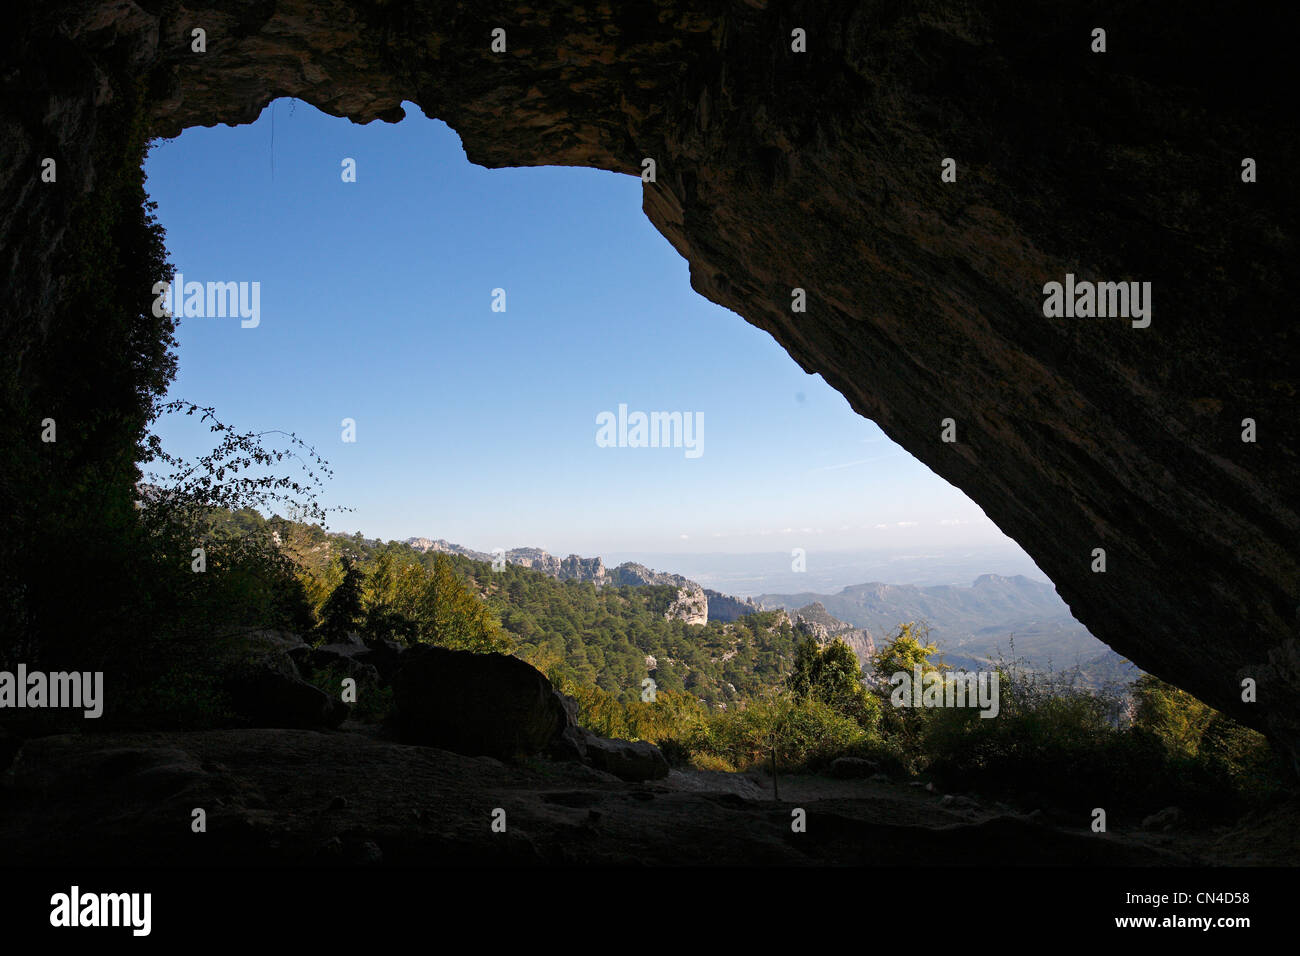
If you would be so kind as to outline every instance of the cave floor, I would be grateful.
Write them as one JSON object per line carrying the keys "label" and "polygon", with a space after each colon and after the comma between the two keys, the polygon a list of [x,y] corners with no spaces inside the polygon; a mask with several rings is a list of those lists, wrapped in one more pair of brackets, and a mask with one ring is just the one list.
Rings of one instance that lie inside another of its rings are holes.
{"label": "cave floor", "polygon": [[[583,766],[535,759],[518,766],[385,740],[370,728],[348,725],[336,732],[262,729],[50,736],[27,741],[0,788],[0,845],[6,865],[345,865],[452,866],[556,864],[671,865],[1100,865],[1291,865],[1300,839],[1300,811],[1295,808],[1242,820],[1231,827],[1150,834],[1135,826],[1095,835],[1084,820],[1047,809],[1039,814],[958,794],[950,798],[907,783],[782,775],[778,802],[766,776],[674,770],[667,779],[633,785]],[[796,809],[807,819],[804,833],[791,830]],[[196,832],[196,810],[202,810],[206,832]]]}

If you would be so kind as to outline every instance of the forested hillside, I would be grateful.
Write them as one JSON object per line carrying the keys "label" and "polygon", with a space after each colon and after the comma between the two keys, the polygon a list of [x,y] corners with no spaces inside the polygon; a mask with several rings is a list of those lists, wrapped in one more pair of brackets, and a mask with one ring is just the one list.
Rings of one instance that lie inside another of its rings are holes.
{"label": "forested hillside", "polygon": [[[689,624],[666,613],[679,591],[673,584],[605,585],[556,577],[509,563],[500,569],[463,555],[417,550],[405,544],[327,533],[320,525],[263,517],[254,509],[204,508],[177,525],[165,499],[145,506],[146,525],[157,524],[158,570],[180,596],[166,609],[171,632],[196,632],[174,648],[191,656],[150,652],[161,672],[132,699],[141,707],[175,715],[187,709],[200,724],[227,719],[199,661],[216,619],[237,630],[270,627],[296,631],[322,649],[359,632],[370,647],[431,645],[482,652],[504,650],[531,663],[576,702],[579,724],[598,735],[654,743],[671,764],[725,772],[770,765],[819,772],[845,757],[857,759],[855,766],[1012,794],[1049,788],[1065,801],[1086,784],[1093,792],[1128,793],[1152,811],[1173,802],[1223,808],[1265,798],[1278,786],[1278,765],[1262,736],[1239,726],[1183,692],[1144,675],[1131,694],[1079,685],[1077,672],[1053,673],[999,658],[989,669],[1000,677],[998,720],[985,720],[971,707],[899,707],[890,694],[895,678],[918,667],[942,683],[954,681],[923,626],[904,621],[861,655],[840,638],[840,621],[814,605],[806,620],[777,608],[723,623]],[[382,686],[364,688],[356,717],[371,722],[388,720],[391,698]],[[191,553],[195,541],[206,551],[206,574],[164,556]],[[318,688],[335,692],[341,673],[328,666],[310,675]]]}
{"label": "forested hillside", "polygon": [[598,589],[592,582],[556,579],[536,570],[509,563],[500,570],[462,555],[429,550],[421,552],[407,544],[325,533],[320,527],[273,518],[268,521],[252,508],[225,514],[221,521],[242,533],[267,533],[299,566],[307,600],[318,616],[328,612],[326,602],[344,580],[346,562],[353,562],[361,579],[357,618],[342,625],[378,636],[405,637],[381,622],[399,601],[395,582],[403,568],[420,567],[430,574],[452,575],[484,601],[512,652],[533,664],[558,683],[592,685],[628,704],[639,699],[647,676],[663,691],[687,692],[710,706],[755,698],[764,688],[776,685],[789,670],[801,632],[783,611],[758,612],[727,623],[690,624],[664,617],[678,590],[673,585],[607,586]]}

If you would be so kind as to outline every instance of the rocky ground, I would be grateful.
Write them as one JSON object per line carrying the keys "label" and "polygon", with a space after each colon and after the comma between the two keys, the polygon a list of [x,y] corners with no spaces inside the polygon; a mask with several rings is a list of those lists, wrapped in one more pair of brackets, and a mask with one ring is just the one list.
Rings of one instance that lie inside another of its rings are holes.
{"label": "rocky ground", "polygon": [[[1154,865],[1285,863],[1300,840],[1300,813],[1293,810],[1214,832],[1089,831],[1084,822],[890,781],[781,777],[779,802],[772,797],[770,777],[675,770],[662,780],[632,784],[582,764],[536,758],[517,765],[382,739],[376,729],[349,722],[339,731],[270,729],[52,736],[26,740],[0,788],[0,853],[7,864],[342,864],[435,865],[555,864],[791,864]],[[799,806],[807,813],[806,833],[791,832],[792,811]],[[194,809],[206,812],[206,833],[193,832]],[[493,832],[496,809],[505,810],[505,832]]]}

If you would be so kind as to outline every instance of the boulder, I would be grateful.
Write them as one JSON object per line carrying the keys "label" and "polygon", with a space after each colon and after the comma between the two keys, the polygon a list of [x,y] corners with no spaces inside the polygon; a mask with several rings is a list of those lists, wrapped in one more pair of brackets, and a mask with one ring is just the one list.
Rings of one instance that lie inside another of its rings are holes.
{"label": "boulder", "polygon": [[406,742],[429,745],[473,756],[484,755],[507,759],[540,753],[567,725],[567,714],[546,676],[520,659],[497,653],[479,654],[420,644],[406,651],[393,680],[395,723],[398,734]]}
{"label": "boulder", "polygon": [[370,652],[364,660],[376,669],[381,680],[386,683],[391,682],[400,665],[402,656],[407,649],[405,645],[397,641],[385,639],[372,639],[365,643]]}
{"label": "boulder", "polygon": [[863,758],[849,757],[841,757],[834,760],[829,767],[829,775],[839,779],[866,779],[880,771],[880,765],[875,761]]}
{"label": "boulder", "polygon": [[381,681],[379,671],[373,665],[353,660],[343,660],[337,669],[343,677],[349,677],[354,678],[358,686],[378,686]]}
{"label": "boulder", "polygon": [[564,713],[564,722],[562,727],[552,738],[548,744],[546,751],[547,756],[555,760],[574,762],[585,762],[587,758],[585,732],[577,724],[578,704],[575,699],[558,691],[553,692]]}
{"label": "boulder", "polygon": [[[347,643],[326,645],[311,650],[306,660],[306,670],[311,674],[333,667],[341,676],[354,678],[358,684],[377,684],[380,679],[379,671],[371,662],[374,653],[363,645]],[[299,662],[300,668],[304,662]]]}
{"label": "boulder", "polygon": [[274,654],[243,667],[228,679],[227,688],[237,713],[255,726],[270,728],[317,729],[337,727],[346,717],[349,710],[347,705],[301,679],[291,658],[285,654]]}
{"label": "boulder", "polygon": [[1142,820],[1141,825],[1142,830],[1160,830],[1166,832],[1173,830],[1181,823],[1183,814],[1180,808],[1176,806],[1170,806],[1148,816]]}
{"label": "boulder", "polygon": [[371,652],[366,646],[349,643],[335,643],[322,645],[313,649],[311,653],[311,657],[314,663],[327,664],[343,660],[357,660],[364,661],[368,660]]}
{"label": "boulder", "polygon": [[551,738],[547,745],[546,755],[554,760],[583,763],[587,761],[588,757],[585,735],[581,728],[567,726]]}
{"label": "boulder", "polygon": [[667,777],[669,771],[668,763],[658,748],[649,742],[601,738],[584,730],[584,739],[587,758],[593,767],[627,781],[638,782]]}
{"label": "boulder", "polygon": [[257,644],[269,649],[286,651],[291,653],[296,649],[308,646],[301,635],[293,632],[265,629],[259,629],[247,633],[245,637],[250,643]]}
{"label": "boulder", "polygon": [[553,692],[564,712],[566,726],[573,727],[578,726],[578,721],[579,705],[576,699],[557,690]]}
{"label": "boulder", "polygon": [[300,673],[310,673],[311,667],[311,657],[313,649],[308,645],[304,643],[287,649],[286,653],[288,657],[294,664]]}

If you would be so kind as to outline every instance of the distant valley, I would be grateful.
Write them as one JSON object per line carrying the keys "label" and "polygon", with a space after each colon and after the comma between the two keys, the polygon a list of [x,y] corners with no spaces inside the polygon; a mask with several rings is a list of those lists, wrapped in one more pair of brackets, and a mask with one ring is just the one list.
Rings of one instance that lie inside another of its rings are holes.
{"label": "distant valley", "polygon": [[879,638],[893,633],[902,621],[926,622],[930,627],[930,639],[937,644],[950,664],[978,668],[1001,655],[1007,658],[1022,658],[1037,669],[1067,670],[1078,666],[1084,684],[1131,679],[1140,672],[1091,635],[1071,614],[1052,586],[1019,575],[1010,577],[987,574],[976,579],[970,587],[897,585],[869,583],[847,587],[832,595],[807,592],[759,595],[754,601],[762,608],[792,610],[817,602],[834,617],[874,633]]}
{"label": "distant valley", "polygon": [[1021,576],[980,575],[970,586],[860,583],[830,594],[811,591],[760,594],[753,598],[737,597],[707,588],[681,574],[654,570],[631,560],[609,568],[600,557],[556,556],[535,547],[516,548],[494,554],[473,550],[441,539],[409,538],[405,543],[420,552],[443,552],[489,563],[504,556],[505,563],[535,570],[557,579],[591,582],[597,586],[673,586],[679,595],[664,613],[687,623],[732,622],[742,616],[765,610],[784,610],[807,631],[843,637],[863,660],[894,634],[903,621],[925,622],[949,665],[979,669],[1000,657],[1018,657],[1034,669],[1078,670],[1080,683],[1092,686],[1133,679],[1140,671],[1095,638],[1077,622],[1050,584]]}

